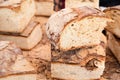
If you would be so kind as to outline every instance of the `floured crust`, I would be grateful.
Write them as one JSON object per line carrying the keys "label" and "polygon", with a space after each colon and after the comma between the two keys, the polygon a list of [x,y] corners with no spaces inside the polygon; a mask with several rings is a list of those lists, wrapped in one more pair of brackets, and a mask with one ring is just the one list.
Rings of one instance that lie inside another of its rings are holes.
{"label": "floured crust", "polygon": [[58,47],[59,43],[59,40],[62,32],[68,23],[75,20],[81,20],[86,17],[90,16],[105,17],[104,13],[97,9],[90,8],[86,7],[79,7],[81,8],[77,8],[69,9],[71,8],[64,9],[52,15],[49,19],[46,25],[46,30],[48,38],[52,41],[51,42],[53,45]]}
{"label": "floured crust", "polygon": [[0,46],[0,66],[1,64],[0,69],[0,77],[6,76],[12,74],[23,73],[26,72],[24,73],[28,72],[31,72],[35,70],[31,65],[23,56],[22,52],[19,48],[18,49],[14,43],[5,41],[1,41],[0,44],[1,48]]}

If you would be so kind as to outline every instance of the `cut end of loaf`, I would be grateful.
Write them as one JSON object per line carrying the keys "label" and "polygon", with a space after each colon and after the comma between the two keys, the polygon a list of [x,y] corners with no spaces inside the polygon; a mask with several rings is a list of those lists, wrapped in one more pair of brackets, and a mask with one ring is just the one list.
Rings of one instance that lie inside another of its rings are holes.
{"label": "cut end of loaf", "polygon": [[104,28],[105,27],[107,26],[107,22],[112,20],[106,19],[108,18],[94,16],[90,16],[88,17],[87,17],[81,20],[75,20],[66,25],[62,33],[61,34],[60,39],[59,43],[60,41],[60,49],[65,51],[78,48],[84,47],[88,47],[100,44],[100,38],[102,31]]}

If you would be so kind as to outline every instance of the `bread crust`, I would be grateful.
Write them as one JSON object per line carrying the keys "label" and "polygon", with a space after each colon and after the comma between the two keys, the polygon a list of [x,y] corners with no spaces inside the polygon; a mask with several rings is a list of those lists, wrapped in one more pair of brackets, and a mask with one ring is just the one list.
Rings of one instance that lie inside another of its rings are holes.
{"label": "bread crust", "polygon": [[69,9],[71,8],[64,9],[52,15],[49,19],[46,25],[46,32],[48,37],[51,41],[52,44],[57,48],[61,47],[59,45],[60,38],[62,31],[64,31],[65,28],[67,24],[68,24],[72,21],[77,20],[79,21],[87,17],[92,16],[98,17],[102,17],[106,18],[105,14],[99,10],[95,8],[83,7],[79,7],[81,8],[75,8]]}

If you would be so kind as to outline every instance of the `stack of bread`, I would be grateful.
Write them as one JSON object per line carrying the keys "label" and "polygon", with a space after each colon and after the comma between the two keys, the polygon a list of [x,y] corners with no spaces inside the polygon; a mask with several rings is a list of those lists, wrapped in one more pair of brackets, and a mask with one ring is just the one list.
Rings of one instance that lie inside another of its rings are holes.
{"label": "stack of bread", "polygon": [[97,8],[99,8],[99,0],[65,0],[65,7],[75,8],[76,7],[87,6]]}
{"label": "stack of bread", "polygon": [[110,7],[104,10],[104,11],[108,17],[114,20],[114,23],[109,23],[107,27],[106,27],[108,38],[108,46],[118,60],[120,64],[120,19],[119,21],[120,17],[120,6],[113,6],[115,7]]}
{"label": "stack of bread", "polygon": [[32,66],[30,62],[29,63],[25,57],[24,58],[22,51],[17,47],[16,46],[14,43],[7,41],[0,41],[0,80],[37,80],[37,76],[36,69]]}
{"label": "stack of bread", "polygon": [[0,40],[7,40],[15,42],[19,48],[27,50],[31,49],[36,46],[41,39],[42,37],[42,31],[40,25],[40,23],[34,20],[34,16],[36,11],[35,4],[34,0],[4,0],[0,2]]}
{"label": "stack of bread", "polygon": [[52,45],[51,62],[51,77],[55,79],[75,80],[84,80],[99,79],[100,77],[103,73],[105,66],[105,58],[106,54],[105,53],[106,39],[102,32],[105,26],[107,26],[107,23],[112,21],[112,20],[105,17],[104,13],[100,11],[97,9],[86,7],[81,7],[77,8],[69,8],[63,9],[52,15],[49,19],[46,25],[46,31],[47,35],[50,40]]}
{"label": "stack of bread", "polygon": [[53,12],[53,7],[54,5],[53,0],[35,0],[36,7],[37,11],[36,10],[36,15],[46,16],[50,16]]}

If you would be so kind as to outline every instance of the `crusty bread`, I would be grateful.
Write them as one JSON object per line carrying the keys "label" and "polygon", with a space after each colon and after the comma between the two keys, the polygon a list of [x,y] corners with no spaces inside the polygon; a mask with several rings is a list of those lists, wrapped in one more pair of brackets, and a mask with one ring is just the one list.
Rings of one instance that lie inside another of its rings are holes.
{"label": "crusty bread", "polygon": [[52,44],[56,47],[58,47],[58,49],[66,51],[69,50],[77,48],[85,47],[89,47],[91,46],[98,45],[100,42],[100,35],[105,26],[107,26],[107,22],[110,22],[111,20],[107,18],[103,17],[105,15],[100,11],[92,8],[84,7],[79,7],[81,8],[76,8],[72,9],[68,8],[69,9],[64,9],[54,14],[50,17],[46,26],[46,30],[48,37],[51,41]]}
{"label": "crusty bread", "polygon": [[36,15],[49,16],[53,13],[53,5],[54,7],[53,1],[36,1],[38,0],[35,1],[36,7]]}
{"label": "crusty bread", "polygon": [[108,32],[107,31],[108,41],[108,46],[115,56],[119,62],[120,64],[120,42],[119,38],[116,38],[112,33]]}
{"label": "crusty bread", "polygon": [[0,6],[8,6],[16,4],[18,4],[23,1],[21,0],[0,0]]}
{"label": "crusty bread", "polygon": [[90,7],[99,8],[99,0],[66,0],[65,3],[66,7],[65,5],[66,9],[68,7],[73,8],[77,7],[86,6]]}
{"label": "crusty bread", "polygon": [[106,29],[114,34],[118,37],[120,38],[120,6],[116,6],[114,7],[110,7],[104,10],[104,11],[108,17],[114,20],[114,23],[109,23],[107,27],[106,28]]}
{"label": "crusty bread", "polygon": [[[1,57],[0,64],[0,80],[4,80],[4,77],[11,75],[17,74],[28,73],[32,73],[30,72],[35,73],[36,73],[35,68],[30,64],[31,63],[27,61],[24,57],[21,50],[17,47],[16,46],[16,45],[11,42],[5,41],[0,41],[0,59]],[[12,79],[10,80],[15,80],[13,79]]]}
{"label": "crusty bread", "polygon": [[82,48],[70,51],[62,52],[64,51],[54,50],[52,51],[52,55],[51,72],[51,76],[54,78],[69,80],[90,80],[99,79],[100,77],[103,73],[105,66],[105,55],[106,57],[105,51],[106,40],[105,36],[102,33],[101,35],[101,43],[97,46],[86,48]]}
{"label": "crusty bread", "polygon": [[105,65],[105,53],[104,49],[100,46],[97,46],[97,47],[89,49],[82,49],[76,53],[76,56],[73,52],[73,54],[71,53],[67,53],[65,57],[65,53],[61,54],[61,56],[56,56],[58,57],[54,58],[53,62],[51,64],[51,76],[55,78],[63,79],[72,80],[84,80],[99,79],[100,77],[103,73],[105,67],[104,63]]}
{"label": "crusty bread", "polygon": [[7,6],[0,6],[0,31],[3,32],[7,32],[20,33],[24,30],[27,25],[35,13],[36,12],[34,0],[23,0],[21,3],[13,5]]}
{"label": "crusty bread", "polygon": [[33,21],[31,21],[27,26],[27,27],[22,33],[17,35],[18,34],[11,34],[7,33],[9,34],[3,33],[1,33],[0,36],[0,40],[3,40],[8,41],[6,40],[11,41],[12,41],[16,43],[18,47],[20,47],[22,49],[28,50],[33,48],[34,47],[39,43],[42,38],[42,32],[40,24]]}

